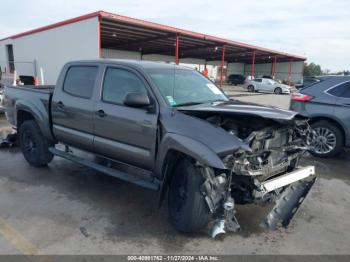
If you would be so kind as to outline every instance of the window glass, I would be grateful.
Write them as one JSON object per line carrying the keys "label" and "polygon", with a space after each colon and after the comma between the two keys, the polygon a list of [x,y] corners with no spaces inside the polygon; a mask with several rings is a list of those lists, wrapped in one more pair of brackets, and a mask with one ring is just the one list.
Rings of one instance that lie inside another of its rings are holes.
{"label": "window glass", "polygon": [[252,81],[258,82],[262,82],[262,79],[255,79]]}
{"label": "window glass", "polygon": [[123,104],[124,99],[127,93],[135,92],[139,92],[146,93],[146,89],[142,81],[133,73],[127,70],[114,68],[108,68],[106,71],[103,86],[103,91],[102,100],[108,102],[119,104]]}
{"label": "window glass", "polygon": [[179,106],[212,102],[217,101],[225,101],[229,100],[219,88],[209,80],[201,74],[194,70],[184,69],[160,69],[148,69],[147,70],[166,102],[171,106]]}
{"label": "window glass", "polygon": [[340,97],[350,98],[350,82],[346,82],[346,83],[341,84],[329,90],[328,93],[335,96]]}
{"label": "window glass", "polygon": [[65,80],[63,90],[68,93],[72,95],[81,97],[86,98],[91,98],[96,78],[97,72],[97,67],[91,66],[73,66],[68,69]]}

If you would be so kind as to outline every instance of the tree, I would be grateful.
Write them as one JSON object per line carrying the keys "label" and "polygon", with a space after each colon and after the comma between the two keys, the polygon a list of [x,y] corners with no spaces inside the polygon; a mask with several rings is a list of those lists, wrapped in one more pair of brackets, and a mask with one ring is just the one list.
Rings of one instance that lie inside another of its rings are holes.
{"label": "tree", "polygon": [[304,63],[304,76],[317,76],[322,75],[322,71],[321,66],[316,64],[312,62],[311,63],[307,64],[309,63]]}

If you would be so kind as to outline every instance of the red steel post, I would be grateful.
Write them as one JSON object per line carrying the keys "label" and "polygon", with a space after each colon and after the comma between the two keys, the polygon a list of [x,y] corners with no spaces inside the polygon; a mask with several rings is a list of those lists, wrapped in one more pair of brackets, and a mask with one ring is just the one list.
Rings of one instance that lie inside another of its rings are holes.
{"label": "red steel post", "polygon": [[176,35],[175,48],[175,63],[178,64],[179,64],[179,37],[180,36]]}
{"label": "red steel post", "polygon": [[292,84],[291,83],[291,79],[292,67],[292,61],[290,58],[289,64],[288,79],[288,85]]}
{"label": "red steel post", "polygon": [[275,78],[276,73],[277,61],[277,57],[275,54],[273,64],[273,69],[272,74],[274,80]]}
{"label": "red steel post", "polygon": [[225,60],[225,46],[223,46],[222,49],[222,54],[221,65],[220,80],[220,87],[222,87],[223,81],[224,66]]}
{"label": "red steel post", "polygon": [[256,52],[254,49],[252,56],[251,72],[251,76],[252,80],[254,78],[255,70],[255,64]]}
{"label": "red steel post", "polygon": [[98,29],[97,27],[98,31],[98,57],[101,58],[102,58],[102,51],[101,40],[102,42],[101,35],[101,16],[98,16]]}

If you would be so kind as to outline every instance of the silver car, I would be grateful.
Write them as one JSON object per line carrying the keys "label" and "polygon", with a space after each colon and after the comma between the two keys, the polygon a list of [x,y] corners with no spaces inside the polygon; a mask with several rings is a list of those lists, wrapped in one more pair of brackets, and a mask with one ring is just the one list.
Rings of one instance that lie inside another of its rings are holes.
{"label": "silver car", "polygon": [[4,112],[6,110],[2,107],[3,93],[4,89],[2,85],[0,83],[0,113]]}
{"label": "silver car", "polygon": [[252,80],[246,80],[244,84],[244,87],[250,92],[269,92],[277,94],[290,94],[291,92],[291,87],[287,85],[283,84],[271,79],[261,78],[256,78]]}

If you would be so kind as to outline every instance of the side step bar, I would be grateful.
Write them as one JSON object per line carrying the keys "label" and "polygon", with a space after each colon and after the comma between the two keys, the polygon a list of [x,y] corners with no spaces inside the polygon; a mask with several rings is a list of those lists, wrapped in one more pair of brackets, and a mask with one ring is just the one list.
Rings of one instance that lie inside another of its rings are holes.
{"label": "side step bar", "polygon": [[108,167],[101,165],[96,163],[74,155],[61,150],[59,150],[53,147],[50,147],[49,150],[52,154],[82,165],[93,169],[100,172],[114,177],[123,180],[140,186],[146,188],[158,191],[160,187],[160,182],[156,179],[151,179],[153,180],[146,179],[139,177]]}

